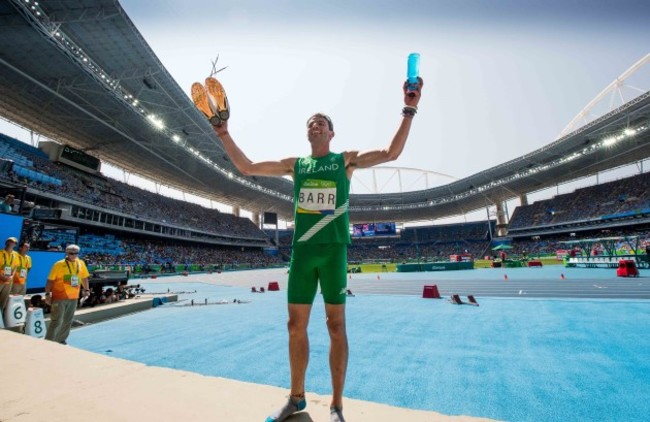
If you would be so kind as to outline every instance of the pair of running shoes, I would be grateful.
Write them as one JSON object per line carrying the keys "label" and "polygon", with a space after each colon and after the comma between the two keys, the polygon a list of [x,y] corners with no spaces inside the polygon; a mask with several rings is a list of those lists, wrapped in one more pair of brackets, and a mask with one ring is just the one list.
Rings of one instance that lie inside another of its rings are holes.
{"label": "pair of running shoes", "polygon": [[192,99],[195,105],[207,118],[213,126],[221,126],[221,124],[229,119],[230,115],[228,100],[224,89],[220,82],[216,79],[212,77],[207,77],[204,85],[197,82],[193,83],[191,90]]}

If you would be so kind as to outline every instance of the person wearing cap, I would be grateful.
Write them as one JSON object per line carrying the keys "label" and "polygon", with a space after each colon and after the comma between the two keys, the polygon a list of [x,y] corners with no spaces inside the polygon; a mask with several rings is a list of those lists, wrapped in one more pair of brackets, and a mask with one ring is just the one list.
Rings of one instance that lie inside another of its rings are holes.
{"label": "person wearing cap", "polygon": [[76,310],[81,288],[81,292],[84,297],[89,294],[89,273],[85,264],[78,256],[80,250],[79,246],[72,244],[66,247],[66,258],[57,262],[52,265],[45,287],[46,304],[51,305],[51,319],[45,339],[65,344],[71,328],[74,315]]}
{"label": "person wearing cap", "polygon": [[7,300],[10,294],[12,281],[18,266],[18,259],[14,248],[17,243],[17,239],[14,237],[8,237],[5,242],[5,247],[0,255],[0,315],[3,315]]}
{"label": "person wearing cap", "polygon": [[11,213],[13,210],[13,203],[15,198],[13,194],[9,194],[2,200],[0,200],[0,212],[3,213]]}
{"label": "person wearing cap", "polygon": [[18,250],[16,253],[16,257],[18,260],[18,266],[14,274],[13,283],[11,290],[11,295],[25,295],[26,291],[27,276],[32,267],[31,257],[27,253],[30,248],[30,244],[24,240],[22,240],[19,245]]}

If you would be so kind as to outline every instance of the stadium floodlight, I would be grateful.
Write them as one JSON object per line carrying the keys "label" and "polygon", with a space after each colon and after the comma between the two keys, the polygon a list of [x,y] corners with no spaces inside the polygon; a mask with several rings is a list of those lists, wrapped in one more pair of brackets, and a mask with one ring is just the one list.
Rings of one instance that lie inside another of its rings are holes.
{"label": "stadium floodlight", "polygon": [[615,137],[610,137],[603,140],[602,145],[605,147],[611,146],[615,144],[617,142],[617,138]]}
{"label": "stadium floodlight", "polygon": [[636,133],[635,129],[630,128],[626,128],[624,131],[624,134],[627,136],[632,136]]}
{"label": "stadium floodlight", "polygon": [[564,161],[567,162],[571,161],[578,158],[580,155],[579,153],[575,152],[570,155],[566,157],[565,157]]}
{"label": "stadium floodlight", "polygon": [[163,121],[155,115],[151,114],[147,116],[147,117],[154,127],[155,127],[160,130],[164,130],[165,129],[165,125]]}
{"label": "stadium floodlight", "polygon": [[172,134],[172,140],[177,143],[180,143],[181,139],[178,135],[174,134],[173,136]]}

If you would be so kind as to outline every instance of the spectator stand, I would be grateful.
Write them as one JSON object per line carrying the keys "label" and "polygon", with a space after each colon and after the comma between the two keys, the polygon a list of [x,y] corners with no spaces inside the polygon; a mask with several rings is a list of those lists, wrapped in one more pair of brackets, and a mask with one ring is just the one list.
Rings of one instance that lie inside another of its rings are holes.
{"label": "spectator stand", "polygon": [[597,229],[608,229],[615,230],[621,227],[650,223],[650,173],[644,173],[639,175],[590,187],[579,189],[571,193],[558,195],[553,198],[539,201],[529,205],[516,207],[508,227],[508,236],[519,237],[549,234],[556,234]]}

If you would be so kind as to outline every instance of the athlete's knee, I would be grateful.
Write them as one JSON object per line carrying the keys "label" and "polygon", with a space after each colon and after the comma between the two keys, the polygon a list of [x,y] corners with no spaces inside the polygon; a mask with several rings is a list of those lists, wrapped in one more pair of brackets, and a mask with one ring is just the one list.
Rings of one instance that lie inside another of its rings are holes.
{"label": "athlete's knee", "polygon": [[287,324],[288,331],[290,335],[304,335],[307,331],[308,319],[294,316],[289,318]]}
{"label": "athlete's knee", "polygon": [[327,318],[327,326],[330,336],[334,338],[335,337],[346,338],[346,323],[344,315],[340,316],[331,316]]}

